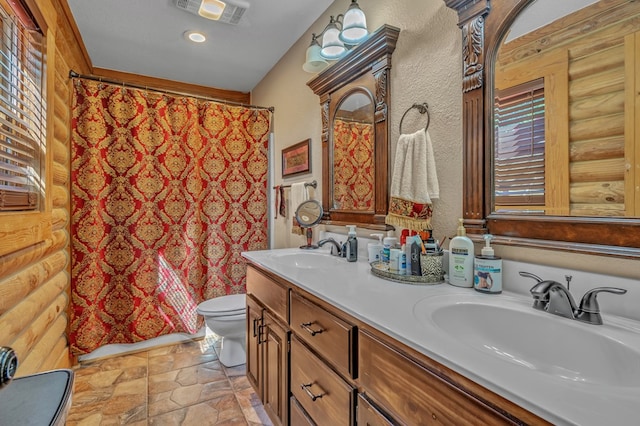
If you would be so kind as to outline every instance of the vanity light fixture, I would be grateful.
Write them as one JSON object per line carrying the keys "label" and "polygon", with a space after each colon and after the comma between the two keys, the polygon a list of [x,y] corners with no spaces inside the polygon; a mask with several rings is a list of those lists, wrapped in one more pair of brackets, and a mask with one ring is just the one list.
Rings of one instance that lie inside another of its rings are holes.
{"label": "vanity light fixture", "polygon": [[312,34],[312,41],[306,52],[306,61],[303,65],[303,70],[310,73],[316,73],[321,71],[325,69],[329,65],[326,59],[322,57],[321,52],[321,47],[318,41],[318,37],[316,34]]}
{"label": "vanity light fixture", "polygon": [[322,71],[329,65],[328,60],[337,60],[344,56],[350,47],[357,45],[368,38],[368,33],[365,14],[360,8],[356,0],[352,0],[348,10],[343,14],[338,15],[337,17],[331,16],[330,21],[322,32],[318,35],[312,33],[312,41],[306,52],[306,61],[303,66],[303,70],[307,72],[314,73]]}
{"label": "vanity light fixture", "polygon": [[206,36],[202,33],[195,31],[187,31],[184,33],[184,37],[188,40],[197,43],[202,43],[206,40]]}

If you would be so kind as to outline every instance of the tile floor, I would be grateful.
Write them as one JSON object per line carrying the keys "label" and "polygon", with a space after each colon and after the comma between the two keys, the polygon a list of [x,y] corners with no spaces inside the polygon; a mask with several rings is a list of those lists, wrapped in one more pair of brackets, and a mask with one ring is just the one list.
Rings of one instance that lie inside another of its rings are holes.
{"label": "tile floor", "polygon": [[83,363],[75,368],[75,379],[72,405],[67,418],[67,426],[104,425],[165,425],[169,426],[244,425],[272,425],[256,394],[246,378],[244,365],[232,368],[223,367],[218,360],[214,347],[216,342],[209,338],[197,340],[147,350],[131,354],[118,355]]}

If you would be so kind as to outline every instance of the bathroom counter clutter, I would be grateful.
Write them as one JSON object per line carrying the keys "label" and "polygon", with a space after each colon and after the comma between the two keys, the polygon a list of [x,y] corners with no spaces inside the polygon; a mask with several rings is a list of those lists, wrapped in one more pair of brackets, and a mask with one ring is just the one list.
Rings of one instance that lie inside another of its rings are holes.
{"label": "bathroom counter clutter", "polygon": [[[553,424],[595,425],[608,424],[638,424],[637,404],[640,399],[640,322],[611,315],[604,316],[604,325],[590,325],[532,309],[532,298],[506,291],[501,294],[486,295],[471,288],[460,288],[445,284],[419,286],[394,282],[375,276],[365,258],[353,263],[337,258],[314,262],[294,262],[295,254],[312,255],[297,248],[246,252],[242,254],[250,263],[285,280],[376,330]],[[328,253],[314,250],[314,254],[324,258]]]}

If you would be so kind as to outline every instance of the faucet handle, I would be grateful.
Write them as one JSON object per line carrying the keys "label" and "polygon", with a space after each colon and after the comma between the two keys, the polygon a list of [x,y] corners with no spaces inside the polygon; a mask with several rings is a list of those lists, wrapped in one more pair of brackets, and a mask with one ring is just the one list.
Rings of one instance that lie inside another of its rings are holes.
{"label": "faucet handle", "polygon": [[602,324],[602,317],[601,319],[599,304],[597,300],[597,295],[602,292],[612,293],[621,295],[626,293],[628,290],[612,287],[599,287],[588,291],[582,298],[578,312],[577,319],[593,324]]}
{"label": "faucet handle", "polygon": [[531,278],[535,280],[539,283],[541,283],[543,280],[538,276],[532,273],[524,271],[519,271],[519,275],[525,277]]}
{"label": "faucet handle", "polygon": [[610,287],[599,287],[588,291],[583,297],[580,304],[580,310],[586,312],[599,313],[599,305],[597,299],[597,294],[603,292],[618,294],[623,295],[628,291],[620,288]]}

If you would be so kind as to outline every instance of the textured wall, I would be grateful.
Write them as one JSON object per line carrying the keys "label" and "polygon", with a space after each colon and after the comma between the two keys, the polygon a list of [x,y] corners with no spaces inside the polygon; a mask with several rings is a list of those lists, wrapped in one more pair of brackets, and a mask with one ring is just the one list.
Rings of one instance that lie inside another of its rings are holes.
{"label": "textured wall", "polygon": [[[455,12],[447,8],[442,1],[411,0],[399,2],[369,0],[360,4],[366,14],[368,27],[372,32],[385,23],[402,29],[392,60],[390,118],[392,163],[399,132],[398,128],[402,115],[413,103],[429,103],[431,118],[429,131],[433,141],[440,186],[441,199],[435,201],[433,225],[438,237],[455,233],[456,216],[462,209],[462,175],[450,170],[460,170],[462,165],[461,86],[461,39]],[[252,102],[259,105],[275,106],[275,184],[315,180],[320,184],[322,173],[321,148],[321,122],[319,98],[305,84],[315,76],[302,71],[302,66],[312,33],[319,33],[329,21],[329,16],[344,13],[348,5],[348,1],[336,1],[325,13],[289,51],[252,92]],[[280,151],[284,148],[309,137],[312,139],[312,175],[304,175],[285,180],[281,178]],[[294,246],[304,243],[302,237],[291,235],[288,221],[280,217],[275,222],[275,248]],[[410,134],[426,124],[426,118],[414,110],[405,117],[402,129]],[[321,198],[321,187],[316,192]]]}
{"label": "textured wall", "polygon": [[[368,0],[360,3],[367,16],[369,30],[374,30],[385,23],[399,27],[401,32],[392,60],[391,109],[391,131],[392,155],[399,135],[398,128],[401,116],[410,105],[416,102],[429,103],[432,121],[429,130],[434,143],[441,198],[436,201],[433,221],[436,237],[455,235],[457,224],[456,219],[462,215],[462,84],[461,33],[457,25],[457,14],[445,7],[443,0],[412,0],[392,2],[379,0]],[[337,0],[298,41],[252,92],[252,103],[275,106],[275,159],[274,168],[275,184],[314,179],[321,183],[321,122],[319,100],[305,84],[315,76],[301,70],[312,33],[319,33],[329,21],[329,16],[343,13],[348,5],[347,0]],[[496,246],[496,254],[509,259],[558,267],[564,267],[640,279],[639,261],[536,249]],[[280,153],[281,149],[309,137],[313,138],[312,174],[285,180],[281,179]],[[282,218],[278,218],[274,227],[275,241],[273,248],[293,247],[303,243],[302,237],[293,236]],[[420,126],[420,117],[411,124],[410,116],[415,117],[420,115],[409,112],[403,125],[405,133]],[[321,187],[317,192],[321,198]]]}

